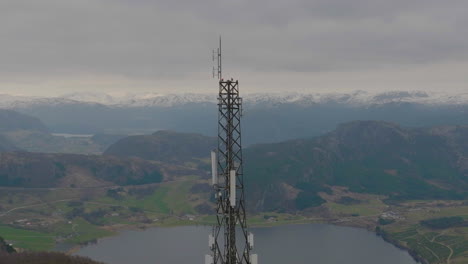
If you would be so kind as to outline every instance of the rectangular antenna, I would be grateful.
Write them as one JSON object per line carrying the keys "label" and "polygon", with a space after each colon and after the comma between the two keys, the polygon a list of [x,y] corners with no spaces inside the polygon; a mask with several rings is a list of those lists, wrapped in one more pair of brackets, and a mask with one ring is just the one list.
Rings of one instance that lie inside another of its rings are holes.
{"label": "rectangular antenna", "polygon": [[209,237],[209,248],[212,249],[213,249],[214,245],[214,236],[210,234]]}
{"label": "rectangular antenna", "polygon": [[235,207],[236,205],[236,172],[235,170],[231,170],[230,173],[230,197],[229,195],[230,203],[231,207]]}
{"label": "rectangular antenna", "polygon": [[253,264],[258,264],[258,255],[256,254],[251,254],[250,257],[250,263]]}
{"label": "rectangular antenna", "polygon": [[211,155],[212,171],[212,185],[214,185],[218,184],[217,165],[217,156],[215,151],[211,151]]}
{"label": "rectangular antenna", "polygon": [[254,235],[251,233],[249,233],[248,238],[248,243],[251,250],[253,249],[254,245]]}
{"label": "rectangular antenna", "polygon": [[[212,57],[213,63],[215,60],[215,54],[216,52],[217,62],[217,76],[220,81],[222,78],[222,58],[221,41],[221,35],[219,38],[219,46],[216,51],[214,49],[213,52]],[[215,67],[213,65],[213,79],[214,77],[214,69]]]}
{"label": "rectangular antenna", "polygon": [[213,264],[214,262],[213,256],[209,255],[205,255],[205,264]]}

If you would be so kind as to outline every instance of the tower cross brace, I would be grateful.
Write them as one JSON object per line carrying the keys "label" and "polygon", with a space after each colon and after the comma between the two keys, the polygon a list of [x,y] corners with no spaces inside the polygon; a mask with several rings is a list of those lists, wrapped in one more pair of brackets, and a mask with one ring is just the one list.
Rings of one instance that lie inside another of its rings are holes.
{"label": "tower cross brace", "polygon": [[244,182],[242,152],[241,133],[242,99],[239,95],[239,85],[238,81],[220,79],[219,84],[218,107],[218,146],[217,151],[212,152],[212,181],[215,192],[216,206],[216,222],[213,228],[213,233],[209,239],[209,244],[212,254],[206,256],[206,264],[257,264],[257,254],[249,254],[253,247],[253,234],[248,232],[245,206]]}

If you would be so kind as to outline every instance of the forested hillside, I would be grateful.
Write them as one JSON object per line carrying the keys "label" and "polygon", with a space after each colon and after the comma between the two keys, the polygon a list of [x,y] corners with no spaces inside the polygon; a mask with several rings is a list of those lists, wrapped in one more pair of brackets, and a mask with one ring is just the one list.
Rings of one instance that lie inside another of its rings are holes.
{"label": "forested hillside", "polygon": [[116,157],[111,157],[95,155],[50,154],[19,152],[12,153],[0,153],[0,186],[9,187],[25,187],[29,188],[48,187],[93,187],[115,185],[132,185],[154,183],[162,181],[165,174],[168,178],[176,168],[162,164],[139,159],[124,159]]}
{"label": "forested hillside", "polygon": [[178,163],[190,161],[195,161],[207,157],[211,149],[214,149],[217,145],[215,137],[209,137],[198,134],[184,133],[179,133],[171,131],[159,131],[149,135],[132,136],[121,139],[109,147],[103,154],[122,157],[138,157],[144,159]]}
{"label": "forested hillside", "polygon": [[276,144],[258,145],[245,150],[247,186],[251,189],[251,199],[257,201],[256,208],[260,210],[270,210],[295,207],[299,209],[319,205],[322,201],[317,192],[329,192],[329,186],[344,186],[355,192],[387,195],[392,200],[441,199],[461,199],[467,197],[468,181],[468,127],[462,126],[410,129],[403,128],[392,123],[373,121],[357,121],[341,125],[334,131],[318,138],[294,140]]}

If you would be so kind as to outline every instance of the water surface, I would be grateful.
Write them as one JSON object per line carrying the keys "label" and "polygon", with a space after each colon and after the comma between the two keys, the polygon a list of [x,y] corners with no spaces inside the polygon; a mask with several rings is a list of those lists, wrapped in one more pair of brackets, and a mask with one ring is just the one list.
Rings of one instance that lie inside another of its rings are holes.
{"label": "water surface", "polygon": [[[255,246],[254,253],[259,253],[259,264],[303,264],[307,263],[316,264],[412,264],[416,263],[407,252],[403,251],[384,241],[373,233],[361,229],[320,224],[307,224],[261,228],[250,229],[255,235]],[[87,246],[81,249],[77,254],[111,264],[180,264],[195,263],[204,264],[204,255],[208,253],[208,238],[211,228],[204,226],[184,226],[169,228],[153,228],[143,231],[123,231],[117,236],[100,240],[99,243]]]}

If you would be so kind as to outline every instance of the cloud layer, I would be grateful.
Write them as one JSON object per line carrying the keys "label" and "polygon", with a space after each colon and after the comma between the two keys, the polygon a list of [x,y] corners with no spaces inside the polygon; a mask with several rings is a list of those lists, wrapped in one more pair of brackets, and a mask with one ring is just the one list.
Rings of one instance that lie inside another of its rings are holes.
{"label": "cloud layer", "polygon": [[[145,90],[164,91],[205,91],[214,82],[209,79],[212,65],[210,51],[216,44],[218,34],[223,35],[224,67],[226,73],[242,79],[250,89],[258,91],[290,89],[343,89],[348,88],[373,89],[377,86],[382,89],[462,89],[467,81],[467,71],[462,68],[468,64],[467,1],[459,0],[442,1],[430,0],[256,0],[161,0],[157,1],[143,0],[5,0],[0,3],[0,90],[22,94],[59,93],[83,90],[126,91]],[[307,84],[309,79],[314,86]]]}

